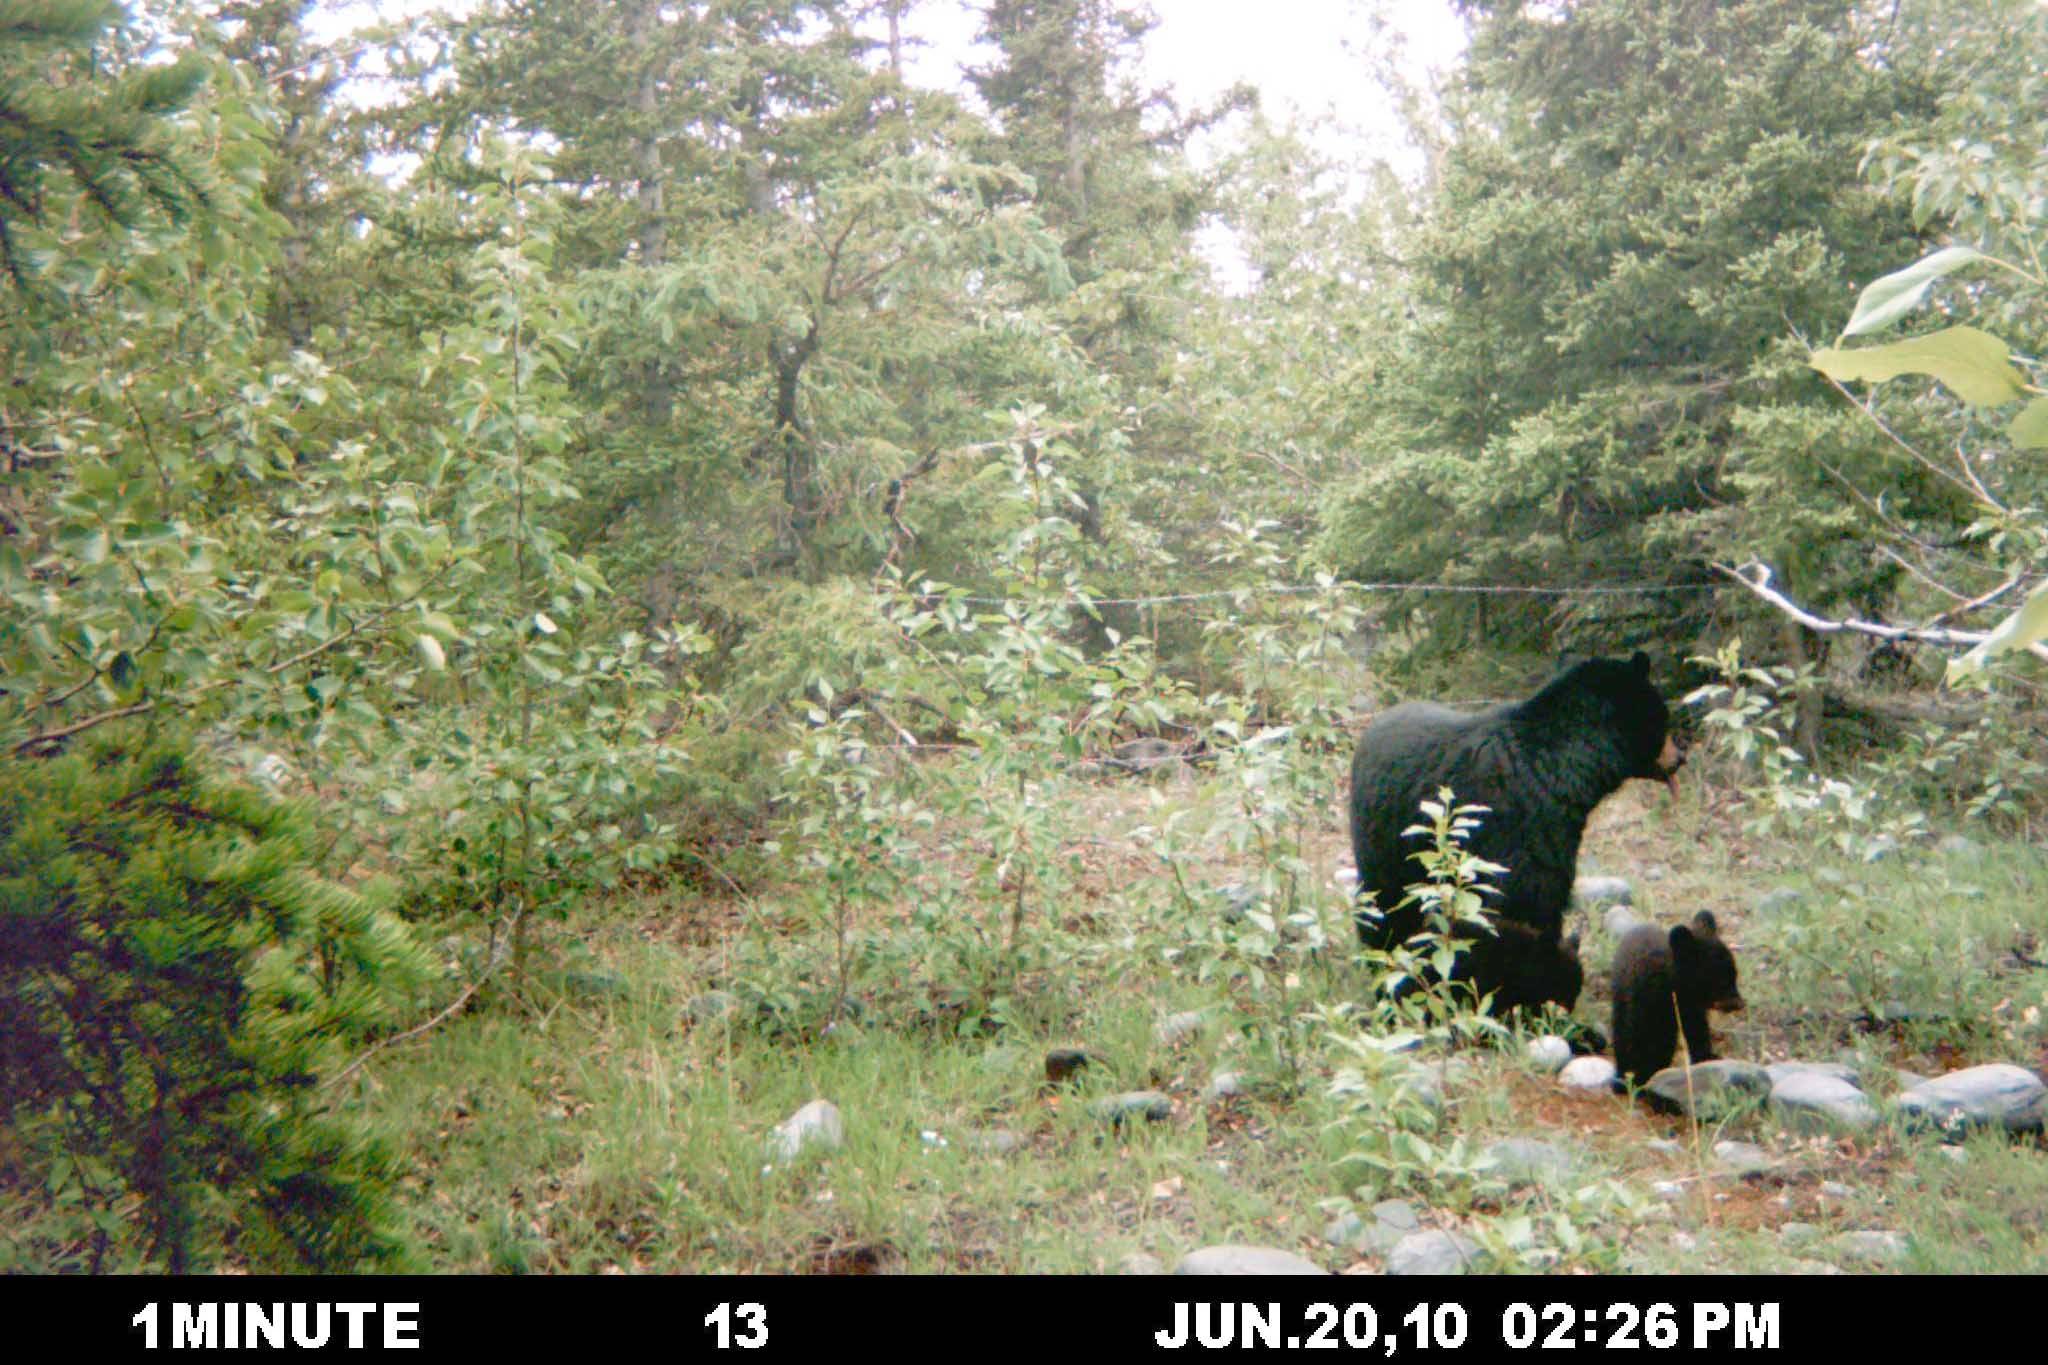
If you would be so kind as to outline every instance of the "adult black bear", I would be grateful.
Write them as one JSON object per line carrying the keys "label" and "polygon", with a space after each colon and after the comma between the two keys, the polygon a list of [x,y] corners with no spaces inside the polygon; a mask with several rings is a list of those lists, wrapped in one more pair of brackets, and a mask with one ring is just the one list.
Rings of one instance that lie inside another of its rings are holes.
{"label": "adult black bear", "polygon": [[1498,1017],[1519,1009],[1539,1009],[1547,1001],[1556,1001],[1567,1013],[1574,1007],[1583,986],[1584,975],[1579,956],[1579,935],[1561,939],[1515,922],[1494,919],[1490,935],[1474,925],[1460,923],[1453,936],[1467,944],[1451,980],[1468,982],[1479,996],[1492,995],[1491,1012]]}
{"label": "adult black bear", "polygon": [[1700,911],[1689,926],[1682,924],[1665,931],[1653,925],[1638,925],[1624,933],[1617,946],[1612,967],[1612,1037],[1618,1088],[1625,1080],[1640,1085],[1672,1062],[1681,1026],[1691,1064],[1715,1059],[1708,1018],[1709,1008],[1736,1012],[1743,1008],[1732,951],[1719,938],[1716,921],[1710,912]]}
{"label": "adult black bear", "polygon": [[1630,660],[1591,658],[1563,670],[1531,698],[1468,715],[1431,703],[1403,703],[1376,717],[1361,736],[1352,764],[1351,833],[1360,891],[1374,898],[1357,913],[1360,938],[1367,947],[1384,948],[1407,940],[1423,926],[1420,908],[1400,905],[1407,886],[1424,878],[1413,856],[1428,840],[1402,833],[1422,820],[1419,805],[1449,786],[1458,802],[1489,807],[1466,845],[1471,853],[1505,866],[1487,910],[1499,919],[1529,927],[1554,942],[1560,938],[1585,822],[1596,805],[1631,777],[1671,779],[1683,760],[1670,737],[1667,705],[1649,681],[1649,659],[1639,651]]}

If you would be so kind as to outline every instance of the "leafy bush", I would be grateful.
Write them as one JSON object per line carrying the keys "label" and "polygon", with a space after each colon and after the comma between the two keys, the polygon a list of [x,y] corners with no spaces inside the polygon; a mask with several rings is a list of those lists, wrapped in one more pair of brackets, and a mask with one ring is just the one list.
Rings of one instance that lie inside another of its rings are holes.
{"label": "leafy bush", "polygon": [[8,759],[0,770],[0,1083],[26,1158],[8,1198],[39,1206],[0,1246],[0,1260],[18,1267],[188,1271],[224,1261],[268,1267],[346,1269],[403,1260],[387,1192],[397,1171],[391,1154],[332,1109],[326,1088],[350,1046],[392,1016],[407,987],[426,977],[430,964],[382,896],[319,880],[307,871],[311,826],[307,812],[201,775],[180,744],[103,741],[53,760]]}

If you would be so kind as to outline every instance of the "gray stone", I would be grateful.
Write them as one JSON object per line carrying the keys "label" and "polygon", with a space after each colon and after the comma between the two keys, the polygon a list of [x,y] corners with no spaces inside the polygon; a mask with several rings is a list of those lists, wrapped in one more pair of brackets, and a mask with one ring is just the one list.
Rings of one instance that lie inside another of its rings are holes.
{"label": "gray stone", "polygon": [[1807,1259],[1794,1259],[1786,1263],[1785,1269],[1786,1273],[1801,1275],[1826,1276],[1842,1275],[1846,1273],[1841,1268],[1826,1262]]}
{"label": "gray stone", "polygon": [[1011,1155],[1023,1149],[1026,1141],[1018,1134],[1005,1128],[984,1130],[969,1130],[961,1135],[961,1144],[967,1151],[989,1155]]}
{"label": "gray stone", "polygon": [[1740,1175],[1749,1175],[1767,1170],[1774,1164],[1767,1152],[1756,1144],[1722,1139],[1714,1144],[1712,1150],[1716,1167],[1725,1172]]}
{"label": "gray stone", "polygon": [[1257,895],[1251,888],[1241,883],[1231,883],[1216,887],[1216,893],[1223,902],[1222,918],[1228,923],[1240,922],[1258,903]]}
{"label": "gray stone", "polygon": [[1145,1252],[1131,1252],[1119,1259],[1115,1273],[1122,1275],[1163,1275],[1167,1272],[1164,1263],[1157,1257]]}
{"label": "gray stone", "polygon": [[1651,1190],[1657,1197],[1668,1202],[1676,1202],[1686,1195],[1686,1187],[1682,1182],[1665,1180],[1652,1183]]}
{"label": "gray stone", "polygon": [[1530,1063],[1547,1074],[1555,1074],[1573,1059],[1568,1041],[1553,1035],[1546,1035],[1530,1040],[1526,1045],[1525,1054]]}
{"label": "gray stone", "polygon": [[1720,1116],[1751,1102],[1765,1100],[1771,1091],[1771,1079],[1763,1067],[1736,1060],[1713,1060],[1690,1067],[1669,1067],[1653,1075],[1644,1089],[1654,1103],[1678,1113],[1705,1117]]}
{"label": "gray stone", "polygon": [[1650,1139],[1645,1145],[1648,1150],[1664,1155],[1682,1155],[1686,1150],[1683,1144],[1673,1139],[1666,1138]]}
{"label": "gray stone", "polygon": [[685,1007],[692,1020],[701,1023],[728,1016],[738,1008],[738,999],[727,991],[713,990],[690,997]]}
{"label": "gray stone", "polygon": [[1805,897],[1804,893],[1794,888],[1780,887],[1766,893],[1756,901],[1755,912],[1760,915],[1768,917],[1782,913],[1798,905]]}
{"label": "gray stone", "polygon": [[1462,1274],[1475,1266],[1482,1253],[1478,1245],[1460,1234],[1438,1230],[1410,1233],[1392,1247],[1387,1256],[1386,1274],[1394,1275]]}
{"label": "gray stone", "polygon": [[1348,898],[1356,896],[1359,883],[1359,876],[1355,867],[1348,865],[1339,867],[1334,873],[1332,880],[1337,889]]}
{"label": "gray stone", "polygon": [[1933,1125],[1948,1133],[1974,1127],[2000,1127],[2009,1132],[2041,1132],[2048,1117],[2048,1087],[2030,1070],[2007,1063],[1994,1063],[1963,1069],[1916,1086],[1897,1097],[1898,1110],[1917,1125]]}
{"label": "gray stone", "polygon": [[1323,1234],[1325,1242],[1333,1246],[1357,1249],[1361,1247],[1367,1230],[1365,1221],[1354,1211],[1347,1211],[1334,1218],[1326,1227]]}
{"label": "gray stone", "polygon": [[1891,1230],[1866,1230],[1841,1233],[1827,1243],[1829,1252],[1843,1259],[1878,1265],[1897,1265],[1910,1257],[1910,1243],[1903,1233]]}
{"label": "gray stone", "polygon": [[1769,1104],[1787,1126],[1799,1131],[1827,1131],[1860,1132],[1877,1125],[1879,1114],[1873,1102],[1851,1083],[1833,1076],[1811,1072],[1795,1072],[1777,1079],[1771,1088]]}
{"label": "gray stone", "polygon": [[1774,1086],[1789,1076],[1800,1075],[1816,1075],[1836,1079],[1860,1090],[1865,1088],[1864,1079],[1856,1068],[1842,1063],[1788,1061],[1768,1064],[1765,1069]]}
{"label": "gray stone", "polygon": [[1587,876],[1576,879],[1571,895],[1572,908],[1590,911],[1606,905],[1631,905],[1633,901],[1631,884],[1624,878],[1603,876]]}
{"label": "gray stone", "polygon": [[1112,751],[1115,763],[1128,771],[1142,773],[1177,762],[1179,758],[1178,750],[1171,742],[1154,736],[1132,740],[1115,746]]}
{"label": "gray stone", "polygon": [[1199,1034],[1206,1022],[1206,1013],[1201,1009],[1172,1014],[1158,1023],[1155,1029],[1155,1036],[1160,1045],[1172,1047]]}
{"label": "gray stone", "polygon": [[1609,936],[1618,940],[1643,922],[1627,905],[1615,905],[1608,910],[1602,921],[1604,928]]}
{"label": "gray stone", "polygon": [[1489,1163],[1493,1172],[1512,1184],[1539,1184],[1568,1170],[1572,1163],[1572,1156],[1562,1148],[1550,1143],[1528,1138],[1508,1138],[1491,1143],[1482,1154],[1482,1162]]}
{"label": "gray stone", "polygon": [[1802,1222],[1788,1222],[1778,1229],[1779,1242],[1788,1249],[1794,1250],[1812,1243],[1822,1235],[1822,1229],[1814,1224]]}
{"label": "gray stone", "polygon": [[1566,1088],[1579,1091],[1610,1092],[1617,1072],[1612,1060],[1602,1057],[1587,1056],[1576,1058],[1566,1064],[1559,1074],[1560,1081]]}
{"label": "gray stone", "polygon": [[1893,1079],[1898,1089],[1903,1092],[1925,1084],[1931,1079],[1921,1074],[1903,1070],[1896,1070]]}
{"label": "gray stone", "polygon": [[1234,1275],[1324,1275],[1328,1272],[1297,1254],[1280,1249],[1238,1245],[1220,1245],[1198,1249],[1185,1255],[1175,1267],[1173,1273],[1178,1276]]}
{"label": "gray stone", "polygon": [[1156,1123],[1171,1118],[1172,1104],[1170,1097],[1156,1090],[1140,1090],[1111,1095],[1098,1100],[1089,1106],[1089,1113],[1116,1126],[1132,1118],[1142,1118]]}
{"label": "gray stone", "polygon": [[837,1107],[828,1100],[816,1099],[801,1107],[772,1131],[767,1143],[771,1156],[786,1161],[794,1159],[804,1148],[813,1146],[834,1151],[842,1145],[844,1138],[844,1124]]}
{"label": "gray stone", "polygon": [[1247,1092],[1243,1076],[1239,1072],[1227,1070],[1215,1074],[1201,1093],[1205,1102],[1213,1102],[1223,1099],[1242,1096]]}
{"label": "gray stone", "polygon": [[1384,1256],[1405,1237],[1421,1228],[1420,1217],[1411,1205],[1401,1200],[1382,1200],[1369,1210],[1371,1222],[1363,1228],[1357,1245],[1360,1251]]}
{"label": "gray stone", "polygon": [[1818,1188],[1818,1193],[1824,1197],[1840,1199],[1848,1199],[1853,1193],[1852,1188],[1844,1183],[1836,1181],[1823,1181]]}

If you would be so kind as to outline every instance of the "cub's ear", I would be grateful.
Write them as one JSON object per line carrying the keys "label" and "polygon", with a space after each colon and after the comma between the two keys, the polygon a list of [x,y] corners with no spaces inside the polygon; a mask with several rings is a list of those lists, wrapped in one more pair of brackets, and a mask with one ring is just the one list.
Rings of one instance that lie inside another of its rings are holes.
{"label": "cub's ear", "polygon": [[1580,933],[1576,931],[1564,940],[1561,946],[1565,954],[1572,957],[1577,957],[1579,953],[1580,941]]}
{"label": "cub's ear", "polygon": [[1650,671],[1650,660],[1645,651],[1637,650],[1629,662],[1638,676],[1647,679]]}
{"label": "cub's ear", "polygon": [[1716,920],[1710,911],[1702,910],[1696,914],[1693,920],[1693,926],[1695,931],[1703,936],[1718,937],[1718,929]]}
{"label": "cub's ear", "polygon": [[1669,943],[1675,957],[1687,957],[1695,950],[1698,940],[1692,930],[1682,924],[1673,927],[1669,932]]}

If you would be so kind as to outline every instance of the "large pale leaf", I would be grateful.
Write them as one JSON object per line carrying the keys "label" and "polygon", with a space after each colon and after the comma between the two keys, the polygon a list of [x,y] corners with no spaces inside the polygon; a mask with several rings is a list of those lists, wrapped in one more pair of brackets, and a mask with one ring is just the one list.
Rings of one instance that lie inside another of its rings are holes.
{"label": "large pale leaf", "polygon": [[1865,288],[1842,335],[1845,339],[1887,326],[1919,305],[1934,282],[1957,269],[1982,258],[1982,253],[1970,247],[1956,246],[1937,251],[1911,266],[1878,279]]}
{"label": "large pale leaf", "polygon": [[2036,397],[2023,408],[2010,425],[2007,433],[2017,449],[2048,449],[2048,397]]}
{"label": "large pale leaf", "polygon": [[2023,648],[2048,636],[2048,583],[2035,589],[2023,606],[1993,630],[1987,638],[1965,654],[1950,663],[1947,674],[1950,681],[1981,670],[1992,658],[2015,649]]}
{"label": "large pale leaf", "polygon": [[1933,376],[1966,402],[1991,407],[2024,397],[2023,377],[2010,363],[2005,342],[1975,327],[1957,326],[1930,334],[1875,347],[1847,350],[1830,346],[1812,354],[1811,366],[1839,381],[1860,380],[1878,383],[1907,373]]}

